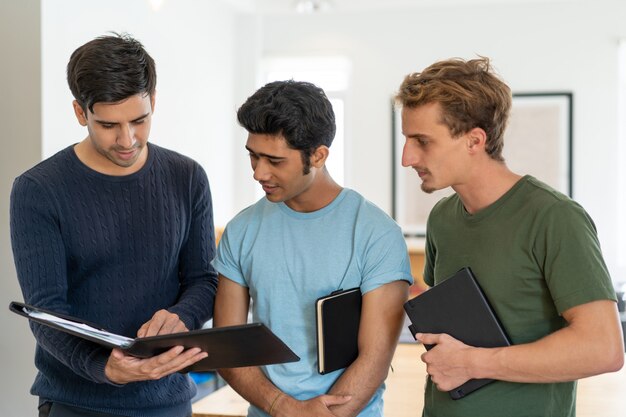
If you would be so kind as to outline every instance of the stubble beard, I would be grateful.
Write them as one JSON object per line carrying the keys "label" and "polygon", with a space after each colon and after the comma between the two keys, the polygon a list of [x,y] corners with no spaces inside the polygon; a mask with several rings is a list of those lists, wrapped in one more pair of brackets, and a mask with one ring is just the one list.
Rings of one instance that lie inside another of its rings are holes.
{"label": "stubble beard", "polygon": [[426,193],[428,194],[432,194],[435,190],[436,192],[436,188],[430,187],[429,187],[424,183],[422,183],[421,186],[421,190]]}
{"label": "stubble beard", "polygon": [[143,146],[134,146],[133,148],[137,151],[133,159],[127,160],[121,159],[116,157],[115,153],[118,149],[113,148],[106,151],[101,152],[106,158],[116,165],[123,168],[127,168],[131,167],[139,160],[141,156],[143,151],[145,150]]}
{"label": "stubble beard", "polygon": [[[421,190],[426,193],[429,194],[434,193],[432,192],[437,191],[437,189],[431,186],[428,186],[425,179],[423,179],[421,185]],[[427,176],[431,174],[430,171],[425,171]]]}

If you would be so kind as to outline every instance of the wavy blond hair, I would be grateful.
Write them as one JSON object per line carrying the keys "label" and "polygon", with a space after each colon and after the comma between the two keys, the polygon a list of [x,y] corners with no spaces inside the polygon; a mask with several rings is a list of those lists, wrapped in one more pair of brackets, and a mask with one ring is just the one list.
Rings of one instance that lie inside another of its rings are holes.
{"label": "wavy blond hair", "polygon": [[488,58],[481,57],[467,61],[457,58],[436,62],[421,72],[408,74],[402,83],[395,101],[403,107],[412,108],[435,102],[440,104],[442,111],[442,123],[448,127],[453,137],[458,137],[476,127],[483,129],[487,133],[486,150],[491,158],[502,162],[503,137],[510,111],[512,98],[510,88],[495,74]]}

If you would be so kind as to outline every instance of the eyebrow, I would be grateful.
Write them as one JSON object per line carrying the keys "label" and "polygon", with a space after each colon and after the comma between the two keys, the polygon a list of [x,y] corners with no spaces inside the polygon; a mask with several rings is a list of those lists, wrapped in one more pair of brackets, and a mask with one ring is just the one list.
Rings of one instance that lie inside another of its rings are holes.
{"label": "eyebrow", "polygon": [[244,147],[251,153],[257,156],[265,157],[269,159],[279,160],[283,160],[287,159],[286,157],[278,156],[273,155],[264,153],[258,153],[253,150],[247,146]]}
{"label": "eyebrow", "polygon": [[403,134],[406,138],[415,139],[431,139],[431,137],[429,135],[420,133],[416,133],[407,135],[403,133]]}
{"label": "eyebrow", "polygon": [[[150,115],[150,113],[146,113],[130,121],[130,123],[134,123],[142,120],[143,119],[144,119]],[[113,122],[104,120],[96,119],[95,120],[96,122],[102,124],[109,124],[116,125],[120,123],[118,122]]]}

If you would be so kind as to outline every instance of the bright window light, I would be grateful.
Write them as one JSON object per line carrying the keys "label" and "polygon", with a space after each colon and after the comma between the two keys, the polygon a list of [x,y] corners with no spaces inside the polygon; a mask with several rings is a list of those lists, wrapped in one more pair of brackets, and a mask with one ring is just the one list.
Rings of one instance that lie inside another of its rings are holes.
{"label": "bright window light", "polygon": [[[350,61],[343,57],[268,57],[262,60],[260,83],[259,87],[273,81],[294,79],[293,80],[311,82],[324,90],[332,104],[335,115],[337,131],[331,147],[329,156],[326,166],[334,180],[341,185],[345,185],[345,122],[345,99],[349,85],[350,71]],[[259,190],[259,196],[263,195],[262,190]]]}
{"label": "bright window light", "polygon": [[[618,141],[619,169],[618,173],[619,177],[618,195],[619,213],[626,213],[626,39],[621,39],[619,46],[619,53],[618,72],[619,76],[618,85],[618,124]],[[621,269],[626,268],[626,228],[626,220],[623,214],[618,217],[618,264]]]}
{"label": "bright window light", "polygon": [[262,81],[263,84],[273,81],[291,79],[310,82],[324,89],[327,94],[334,92],[345,92],[348,88],[350,72],[350,64],[349,60],[343,57],[269,57],[262,60],[261,69],[263,74]]}

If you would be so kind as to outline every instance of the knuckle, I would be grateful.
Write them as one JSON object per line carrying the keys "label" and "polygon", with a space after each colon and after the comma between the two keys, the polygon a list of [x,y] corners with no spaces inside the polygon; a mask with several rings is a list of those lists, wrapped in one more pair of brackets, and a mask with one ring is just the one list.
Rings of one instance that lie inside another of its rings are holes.
{"label": "knuckle", "polygon": [[148,377],[152,380],[156,380],[161,378],[161,372],[154,369],[148,373]]}

